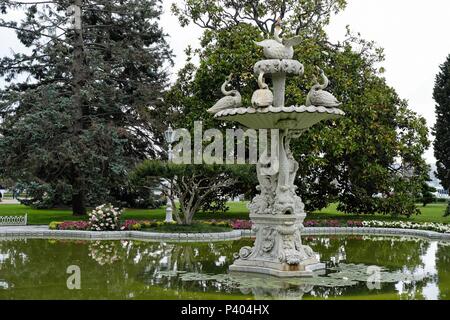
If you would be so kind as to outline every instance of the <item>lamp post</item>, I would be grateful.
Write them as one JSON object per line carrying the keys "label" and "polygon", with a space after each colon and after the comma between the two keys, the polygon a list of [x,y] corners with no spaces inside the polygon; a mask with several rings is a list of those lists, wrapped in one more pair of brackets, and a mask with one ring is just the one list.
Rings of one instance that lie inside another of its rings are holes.
{"label": "lamp post", "polygon": [[[171,126],[169,125],[168,129],[164,133],[166,141],[168,144],[168,160],[170,163],[173,159],[173,157],[172,144],[174,143],[175,133]],[[174,222],[172,216],[173,211],[172,204],[170,199],[171,193],[171,185],[169,180],[169,193],[167,198],[166,209],[166,216],[165,221],[166,223],[170,223]]]}

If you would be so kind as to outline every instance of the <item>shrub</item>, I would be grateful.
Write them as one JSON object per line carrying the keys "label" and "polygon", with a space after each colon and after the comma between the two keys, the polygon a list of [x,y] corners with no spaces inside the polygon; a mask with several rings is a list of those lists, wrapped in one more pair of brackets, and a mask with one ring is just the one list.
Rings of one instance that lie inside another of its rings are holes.
{"label": "shrub", "polygon": [[81,230],[85,231],[90,229],[90,225],[89,222],[83,221],[66,221],[68,222],[64,222],[58,225],[58,230]]}
{"label": "shrub", "polygon": [[52,230],[57,230],[59,225],[63,223],[64,222],[54,222],[56,221],[52,222],[49,225],[49,229]]}
{"label": "shrub", "polygon": [[142,227],[142,225],[140,221],[134,220],[125,220],[121,227],[120,226],[120,230],[140,230]]}
{"label": "shrub", "polygon": [[83,221],[74,221],[58,222],[54,221],[49,224],[49,229],[52,230],[83,230],[85,231],[90,229],[90,225],[89,222]]}
{"label": "shrub", "polygon": [[251,229],[252,227],[252,222],[248,220],[233,220],[231,223],[232,228],[237,230],[246,229]]}
{"label": "shrub", "polygon": [[136,224],[131,225],[131,230],[132,230],[136,231],[141,230],[142,226],[140,223],[136,223]]}
{"label": "shrub", "polygon": [[450,202],[449,200],[446,211],[445,212],[444,217],[446,217],[450,216]]}
{"label": "shrub", "polygon": [[361,221],[347,221],[347,226],[350,227],[363,227],[363,222]]}
{"label": "shrub", "polygon": [[122,211],[117,208],[115,208],[110,204],[104,204],[99,206],[92,211],[89,215],[89,219],[90,229],[94,231],[111,231],[119,229],[119,222]]}

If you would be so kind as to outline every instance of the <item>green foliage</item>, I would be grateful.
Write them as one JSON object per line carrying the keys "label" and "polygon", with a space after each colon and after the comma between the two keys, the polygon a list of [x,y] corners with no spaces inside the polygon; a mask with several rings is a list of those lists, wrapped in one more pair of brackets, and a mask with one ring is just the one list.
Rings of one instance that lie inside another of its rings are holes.
{"label": "green foliage", "polygon": [[144,188],[137,186],[133,185],[129,180],[127,184],[123,185],[114,186],[111,191],[111,202],[115,205],[121,207],[133,208],[142,209],[154,209],[159,208],[166,203],[163,197],[160,195],[155,194],[154,190],[158,190],[158,185],[156,184],[152,186]]}
{"label": "green foliage", "polygon": [[[192,165],[176,164],[153,160],[148,160],[137,166],[132,175],[132,179],[136,185],[146,186],[147,185],[153,185],[156,181],[160,183],[160,187],[162,191],[172,202],[173,214],[179,224],[190,225],[196,213],[203,207],[210,208],[218,204],[223,204],[225,199],[236,194],[236,186],[243,183],[249,183],[253,178],[255,174],[255,168],[248,165],[239,166],[229,165]],[[179,202],[179,211],[175,202],[176,197]]]}
{"label": "green foliage", "polygon": [[[16,29],[18,39],[30,49],[26,52],[0,58],[0,76],[7,84],[0,92],[0,176],[27,184],[26,189],[35,189],[34,184],[38,183],[52,195],[62,186],[69,192],[76,213],[84,214],[86,206],[111,200],[111,186],[125,185],[129,169],[139,161],[158,152],[156,147],[161,143],[165,117],[161,103],[162,92],[167,84],[167,75],[162,65],[171,61],[171,53],[165,40],[165,35],[157,24],[161,11],[159,0],[96,0],[83,7],[82,18],[82,33],[68,28],[67,8],[73,1],[47,1],[36,4],[2,2],[4,13],[9,13],[10,9],[18,9],[26,15],[21,23],[0,18],[0,28]],[[47,206],[58,204],[60,199],[56,199],[43,204]]]}
{"label": "green foliage", "polygon": [[26,198],[18,198],[18,201],[23,204],[38,209],[48,209],[56,207],[62,207],[66,206],[71,203],[71,186],[64,183],[60,181],[56,181],[53,183],[48,183],[50,184],[28,181],[30,182],[20,183],[15,186],[20,190],[26,190]]}
{"label": "green foliage", "polygon": [[[185,1],[186,9],[173,8],[183,24],[191,21],[205,28],[200,49],[194,52],[188,50],[189,58],[185,68],[180,71],[177,83],[169,92],[166,100],[172,110],[176,110],[178,115],[174,123],[179,127],[191,128],[194,120],[203,120],[205,128],[212,127],[223,129],[235,126],[236,124],[217,121],[205,112],[221,97],[219,90],[225,76],[230,73],[234,74],[232,86],[241,92],[244,105],[249,105],[252,93],[258,86],[252,71],[254,63],[263,58],[260,48],[255,47],[253,40],[261,40],[261,32],[267,36],[272,30],[264,25],[264,19],[254,12],[247,19],[242,17],[255,5],[258,12],[267,12],[274,17],[286,14],[285,31],[295,30],[304,40],[296,49],[295,58],[305,64],[305,77],[289,78],[286,89],[286,105],[302,105],[311,86],[316,66],[322,67],[331,80],[330,90],[342,101],[346,116],[338,121],[330,121],[315,126],[296,141],[292,141],[292,148],[296,159],[300,160],[299,178],[296,183],[308,211],[318,210],[338,200],[340,204],[339,209],[345,212],[370,214],[379,213],[410,216],[418,212],[414,202],[428,176],[427,167],[422,156],[429,144],[426,120],[409,109],[406,101],[400,99],[394,89],[388,86],[381,74],[384,70],[378,66],[383,60],[383,51],[371,42],[352,35],[349,29],[347,41],[337,44],[330,43],[322,27],[329,22],[329,5],[334,2],[337,12],[345,6],[345,1],[297,1],[290,6],[282,8],[283,1],[242,3],[215,1]],[[312,29],[305,26],[303,18],[317,15],[318,21]],[[197,68],[190,61],[195,54],[201,59]],[[314,3],[322,5],[322,9],[317,11]],[[275,20],[267,20],[268,26]],[[234,8],[238,14],[232,15]],[[305,15],[297,15],[301,10]],[[363,48],[356,52],[355,47]]]}
{"label": "green foliage", "polygon": [[49,224],[49,229],[52,230],[58,230],[58,226],[62,224],[64,222],[56,222],[54,221]]}
{"label": "green foliage", "polygon": [[450,215],[450,201],[449,201],[445,212],[444,217],[449,217]]}
{"label": "green foliage", "polygon": [[425,182],[422,186],[421,198],[420,200],[423,204],[423,205],[425,208],[428,204],[436,202],[437,200],[436,196],[434,194],[437,190],[437,189],[428,185],[429,184]]}
{"label": "green foliage", "polygon": [[257,26],[259,30],[266,34],[273,32],[273,24],[278,17],[285,18],[285,23],[289,30],[295,30],[297,34],[312,35],[316,35],[323,34],[323,27],[329,23],[331,15],[337,13],[346,7],[347,0],[301,0],[241,1],[207,0],[186,0],[182,5],[172,4],[172,11],[179,19],[180,25],[185,26],[192,22],[203,28],[217,30],[233,28],[243,22],[251,23]]}
{"label": "green foliage", "polygon": [[446,59],[445,63],[440,66],[440,71],[436,78],[433,97],[436,102],[436,123],[434,127],[433,133],[435,137],[434,146],[434,151],[437,162],[436,164],[437,168],[437,177],[440,179],[441,183],[445,189],[450,189],[450,98],[450,54]]}

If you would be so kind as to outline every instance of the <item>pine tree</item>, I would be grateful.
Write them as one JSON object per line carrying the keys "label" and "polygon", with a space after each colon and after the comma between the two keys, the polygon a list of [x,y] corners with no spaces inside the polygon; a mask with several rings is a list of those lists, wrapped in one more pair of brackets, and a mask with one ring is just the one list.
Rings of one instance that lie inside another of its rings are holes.
{"label": "pine tree", "polygon": [[437,176],[440,180],[444,188],[450,189],[450,54],[445,63],[440,66],[440,71],[436,78],[433,97],[436,102],[436,123],[434,127],[433,133],[435,137],[434,146],[434,151],[437,162],[436,164],[437,168]]}
{"label": "pine tree", "polygon": [[0,75],[7,84],[0,92],[0,176],[11,178],[25,186],[39,185],[41,190],[70,194],[74,215],[86,214],[86,206],[107,200],[111,189],[124,183],[129,170],[138,160],[156,155],[161,138],[164,114],[161,110],[161,93],[167,84],[167,74],[163,67],[167,62],[171,62],[171,53],[165,40],[165,35],[158,24],[161,13],[160,0],[64,0],[25,2],[1,1],[0,10],[4,15],[14,9],[23,11],[25,18],[19,23],[0,18],[0,28],[16,29],[18,39],[29,49],[27,53],[16,53],[11,57],[3,57],[0,61]]}

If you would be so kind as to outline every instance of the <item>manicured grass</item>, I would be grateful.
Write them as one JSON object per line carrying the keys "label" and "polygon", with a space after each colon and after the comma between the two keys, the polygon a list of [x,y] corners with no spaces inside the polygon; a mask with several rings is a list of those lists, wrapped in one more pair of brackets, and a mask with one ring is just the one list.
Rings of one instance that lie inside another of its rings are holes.
{"label": "manicured grass", "polygon": [[418,207],[421,211],[421,215],[415,215],[409,218],[403,217],[394,217],[382,215],[357,215],[345,214],[337,211],[337,204],[333,204],[319,212],[313,213],[308,215],[308,219],[329,219],[362,220],[372,220],[395,221],[410,221],[420,223],[428,222],[443,223],[450,223],[450,217],[443,217],[444,213],[446,209],[447,205],[446,203],[433,203],[435,204],[430,204],[425,207],[418,205]]}
{"label": "manicured grass", "polygon": [[[338,212],[335,204],[319,212],[308,214],[307,220],[325,219],[362,220],[384,220],[388,221],[405,220],[417,222],[427,222],[450,223],[450,217],[443,218],[443,215],[446,208],[446,203],[431,204],[424,208],[419,206],[422,213],[421,215],[411,217],[410,219],[379,215],[351,215]],[[63,221],[86,220],[88,217],[74,217],[70,209],[61,209],[39,210],[33,209],[22,205],[6,204],[0,204],[0,215],[23,215],[28,212],[29,224],[48,224],[53,221]],[[247,207],[247,202],[230,202],[228,205],[230,209],[228,212],[215,214],[199,212],[194,218],[198,220],[217,219],[248,219],[249,215]],[[157,209],[126,209],[122,219],[133,219],[137,220],[156,219],[163,220],[165,217],[165,207]]]}
{"label": "manicured grass", "polygon": [[[17,215],[23,215],[28,214],[28,223],[32,225],[46,225],[53,221],[57,221],[61,222],[66,221],[72,221],[87,220],[87,217],[74,217],[70,209],[53,209],[39,210],[30,208],[23,205],[11,204],[0,204],[0,216]],[[223,213],[211,214],[213,213],[198,213],[195,217],[195,219],[203,220],[212,219],[248,219],[248,211],[246,207],[246,203],[229,203],[230,211]],[[122,220],[132,219],[135,220],[149,220],[153,219],[164,220],[165,216],[165,208],[164,207],[157,209],[125,209]]]}

